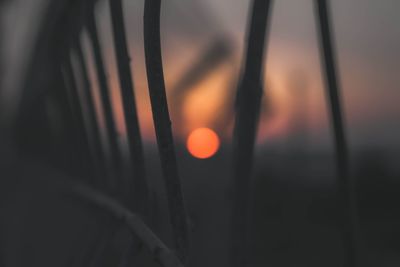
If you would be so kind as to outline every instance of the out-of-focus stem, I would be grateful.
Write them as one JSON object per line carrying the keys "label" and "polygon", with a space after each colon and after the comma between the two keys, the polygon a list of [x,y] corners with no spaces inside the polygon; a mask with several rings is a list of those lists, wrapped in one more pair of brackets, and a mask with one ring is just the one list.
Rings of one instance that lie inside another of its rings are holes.
{"label": "out-of-focus stem", "polygon": [[250,194],[254,147],[257,129],[263,90],[263,69],[269,10],[270,12],[271,1],[267,0],[254,0],[251,13],[250,24],[248,29],[246,58],[243,69],[243,75],[238,87],[236,105],[236,114],[233,145],[233,186],[234,194],[232,218],[230,262],[230,266],[235,267],[244,267],[247,263],[246,254],[248,209]]}
{"label": "out-of-focus stem", "polygon": [[358,220],[354,184],[351,179],[349,167],[349,155],[341,107],[339,87],[336,71],[335,60],[335,53],[331,33],[328,2],[325,0],[315,0],[316,13],[318,18],[319,33],[322,58],[323,58],[325,79],[326,83],[328,96],[330,101],[331,114],[331,118],[334,134],[336,155],[337,175],[337,179],[342,218],[342,226],[346,266],[351,267],[357,266],[358,232]]}
{"label": "out-of-focus stem", "polygon": [[112,161],[113,172],[116,176],[114,180],[111,185],[113,187],[110,191],[118,191],[120,197],[122,198],[123,186],[121,182],[122,174],[122,161],[121,152],[119,148],[118,141],[118,136],[114,119],[110,93],[109,90],[106,73],[103,60],[102,52],[97,29],[95,18],[92,10],[88,15],[87,26],[88,31],[93,51],[97,75],[99,83],[100,91],[100,95],[104,112],[107,133],[110,146],[110,153]]}
{"label": "out-of-focus stem", "polygon": [[127,43],[122,4],[121,0],[109,0],[113,30],[114,48],[116,54],[121,93],[127,131],[129,149],[130,155],[131,165],[133,173],[132,181],[128,181],[128,187],[129,187],[127,199],[130,203],[127,205],[133,207],[133,210],[145,216],[147,215],[149,207],[149,200],[148,185],[146,181],[145,165],[142,141],[136,107],[136,102],[134,94],[133,83],[131,74],[130,59]]}

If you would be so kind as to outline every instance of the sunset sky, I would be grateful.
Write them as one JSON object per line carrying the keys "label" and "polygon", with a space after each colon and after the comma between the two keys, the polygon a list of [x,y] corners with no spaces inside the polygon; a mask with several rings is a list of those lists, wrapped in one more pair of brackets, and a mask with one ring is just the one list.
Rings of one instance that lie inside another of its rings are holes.
{"label": "sunset sky", "polygon": [[[334,0],[332,7],[345,114],[351,144],[358,147],[373,146],[398,146],[400,133],[399,113],[400,109],[398,102],[400,98],[399,82],[400,56],[397,51],[400,47],[400,21],[397,14],[400,4],[398,0]],[[262,117],[259,133],[259,143],[279,143],[292,138],[294,129],[306,132],[311,146],[324,147],[329,145],[331,138],[323,84],[321,74],[312,0],[278,0],[274,5],[265,72],[269,108]],[[233,56],[194,87],[185,99],[182,107],[184,123],[173,126],[175,133],[184,142],[185,137],[195,128],[212,126],[225,99],[235,89],[232,85],[239,76],[243,50],[249,4],[249,0],[196,0],[186,1],[171,0],[162,2],[162,45],[166,84],[169,97],[174,86],[199,55],[217,36],[225,36],[234,49]],[[124,1],[136,94],[142,131],[145,139],[149,141],[154,139],[144,62],[142,22],[144,1]],[[108,6],[103,3],[99,7],[97,17],[100,25],[104,54],[106,58],[110,84],[114,96],[115,112],[120,132],[124,132],[112,42]],[[16,23],[13,15],[35,13],[19,0],[11,7],[7,19],[10,24],[15,23],[16,32],[11,32],[8,48],[12,56],[16,54],[14,45],[24,34],[24,25],[28,25],[27,21]],[[301,73],[305,83],[302,94],[297,93],[289,78],[294,73]],[[231,126],[228,122],[223,136],[229,136]],[[175,107],[170,107],[172,114]]]}

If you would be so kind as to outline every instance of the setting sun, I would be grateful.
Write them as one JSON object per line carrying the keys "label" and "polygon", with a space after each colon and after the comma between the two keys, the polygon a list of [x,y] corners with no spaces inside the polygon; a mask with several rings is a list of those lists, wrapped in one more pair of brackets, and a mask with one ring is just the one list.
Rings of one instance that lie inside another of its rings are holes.
{"label": "setting sun", "polygon": [[218,135],[212,130],[208,128],[199,128],[191,132],[187,140],[187,148],[192,156],[200,159],[204,159],[212,157],[218,150],[220,145],[220,141]]}

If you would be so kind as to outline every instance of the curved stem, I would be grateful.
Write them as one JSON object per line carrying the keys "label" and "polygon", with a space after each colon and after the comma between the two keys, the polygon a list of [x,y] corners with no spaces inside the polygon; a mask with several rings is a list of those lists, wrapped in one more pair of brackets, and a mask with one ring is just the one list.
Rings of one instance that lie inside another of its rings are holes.
{"label": "curved stem", "polygon": [[248,210],[250,195],[253,155],[263,90],[263,67],[269,12],[271,4],[271,0],[254,0],[253,3],[251,16],[247,39],[247,47],[246,58],[244,63],[243,74],[237,90],[236,109],[236,114],[233,145],[233,169],[234,197],[233,204],[231,238],[232,238],[230,256],[231,266],[243,267],[247,265],[246,252]]}
{"label": "curved stem", "polygon": [[77,196],[85,200],[103,210],[113,215],[113,218],[120,220],[125,224],[134,235],[138,237],[154,256],[157,261],[164,267],[183,267],[183,265],[175,255],[146,225],[139,216],[136,215],[112,198],[95,190],[83,185],[69,182],[68,188],[68,192],[72,192]]}
{"label": "curved stem", "polygon": [[350,172],[348,146],[345,131],[345,127],[342,112],[339,87],[336,70],[334,47],[331,32],[328,5],[327,0],[316,0],[315,4],[318,20],[321,54],[323,59],[327,92],[330,101],[331,115],[331,119],[333,127],[335,146],[337,175],[337,179],[342,217],[343,238],[345,250],[346,266],[351,267],[357,266],[358,232],[358,221],[354,183],[351,179]]}
{"label": "curved stem", "polygon": [[175,246],[182,261],[185,261],[188,247],[188,229],[186,212],[178,170],[171,127],[171,123],[168,109],[166,96],[162,62],[160,32],[160,18],[161,0],[146,0],[144,12],[144,33],[145,55],[147,75],[149,89],[154,123],[155,127],[163,174],[165,181],[169,207],[171,224],[172,224]]}
{"label": "curved stem", "polygon": [[130,60],[125,29],[122,4],[121,0],[109,0],[111,14],[114,42],[114,49],[116,54],[120,87],[127,131],[129,151],[133,174],[134,174],[133,181],[128,181],[128,185],[132,187],[127,198],[129,202],[128,206],[136,205],[133,209],[146,217],[149,206],[149,200],[148,185],[146,181],[145,165],[143,149],[136,107],[136,104],[131,73]]}
{"label": "curved stem", "polygon": [[[92,47],[95,63],[98,81],[99,81],[100,95],[104,111],[104,115],[106,127],[110,148],[113,170],[113,174],[115,174],[117,179],[121,179],[122,175],[122,163],[121,152],[118,143],[118,136],[114,119],[112,106],[110,94],[105,67],[104,65],[101,47],[98,32],[94,15],[92,9],[88,15],[87,27]],[[112,187],[111,191],[119,191],[120,195],[122,191],[122,184],[115,181],[111,181],[110,187]]]}

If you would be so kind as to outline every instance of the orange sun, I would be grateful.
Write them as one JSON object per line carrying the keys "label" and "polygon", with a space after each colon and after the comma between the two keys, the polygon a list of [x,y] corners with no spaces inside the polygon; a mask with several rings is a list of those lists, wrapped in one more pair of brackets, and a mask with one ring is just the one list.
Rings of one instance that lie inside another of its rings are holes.
{"label": "orange sun", "polygon": [[187,140],[187,148],[192,156],[200,159],[204,159],[212,157],[218,150],[220,145],[220,141],[218,135],[212,130],[208,128],[199,128],[191,132]]}

